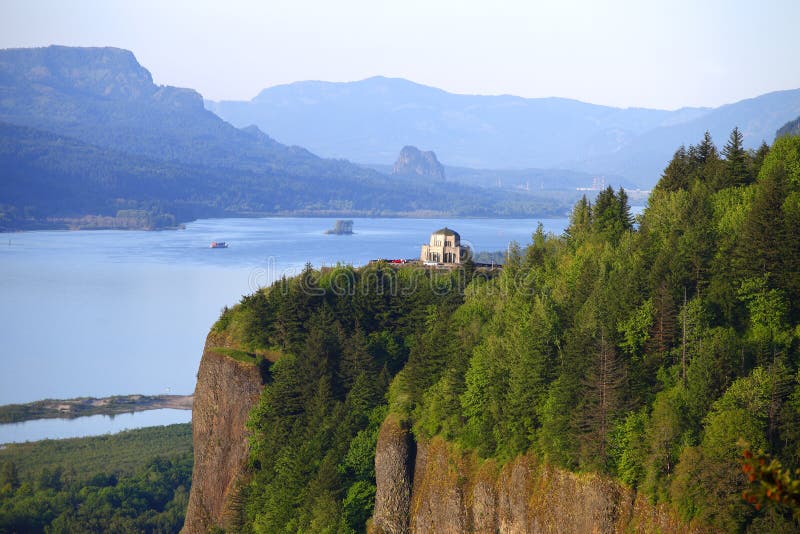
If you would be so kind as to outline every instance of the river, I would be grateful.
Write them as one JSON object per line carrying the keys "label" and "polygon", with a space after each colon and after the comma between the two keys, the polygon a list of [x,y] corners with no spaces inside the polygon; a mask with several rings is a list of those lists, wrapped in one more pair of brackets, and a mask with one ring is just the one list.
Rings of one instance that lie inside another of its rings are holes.
{"label": "river", "polygon": [[[297,273],[307,261],[317,267],[341,262],[361,265],[374,258],[415,258],[431,232],[446,225],[457,230],[477,251],[504,250],[512,240],[527,244],[539,221],[514,219],[354,219],[354,236],[325,235],[335,220],[322,218],[202,219],[186,225],[185,230],[153,232],[139,231],[40,231],[2,235],[0,254],[0,404],[27,402],[40,399],[123,394],[192,393],[206,333],[223,306],[235,304],[242,296],[284,274]],[[566,225],[566,219],[544,219],[544,230],[560,233]],[[209,249],[210,242],[223,240],[231,245],[226,249]]]}

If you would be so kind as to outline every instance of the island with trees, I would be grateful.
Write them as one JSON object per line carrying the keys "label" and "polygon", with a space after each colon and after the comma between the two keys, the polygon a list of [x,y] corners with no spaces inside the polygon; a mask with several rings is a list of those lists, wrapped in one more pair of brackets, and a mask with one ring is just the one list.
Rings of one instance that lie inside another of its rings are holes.
{"label": "island with trees", "polygon": [[337,220],[333,228],[326,230],[325,234],[332,235],[353,235],[353,220]]}

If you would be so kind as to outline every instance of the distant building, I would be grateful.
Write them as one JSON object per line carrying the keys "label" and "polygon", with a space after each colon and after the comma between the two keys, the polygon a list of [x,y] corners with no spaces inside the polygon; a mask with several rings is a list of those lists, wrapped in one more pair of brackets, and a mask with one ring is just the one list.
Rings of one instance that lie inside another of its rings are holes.
{"label": "distant building", "polygon": [[468,255],[468,247],[461,247],[460,238],[460,234],[446,227],[431,234],[429,244],[423,245],[421,250],[420,261],[425,262],[433,262],[445,264],[459,264],[467,259]]}

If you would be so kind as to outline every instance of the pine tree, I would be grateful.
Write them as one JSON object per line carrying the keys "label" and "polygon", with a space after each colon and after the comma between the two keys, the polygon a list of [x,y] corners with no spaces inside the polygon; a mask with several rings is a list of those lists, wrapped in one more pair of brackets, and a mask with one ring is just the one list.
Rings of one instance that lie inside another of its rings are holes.
{"label": "pine tree", "polygon": [[743,135],[736,126],[731,132],[729,139],[723,150],[723,154],[725,158],[725,174],[726,186],[737,186],[746,184],[751,180],[748,171],[748,155],[743,146]]}
{"label": "pine tree", "polygon": [[746,278],[772,273],[779,278],[785,277],[781,269],[787,254],[791,256],[797,252],[785,249],[787,238],[782,207],[786,196],[786,177],[783,169],[777,169],[773,172],[762,173],[750,211],[744,225],[737,253],[737,270]]}
{"label": "pine tree", "polygon": [[697,163],[705,164],[713,160],[718,160],[718,154],[717,149],[714,144],[709,131],[705,131],[702,142],[697,147],[696,153]]}
{"label": "pine tree", "polygon": [[621,227],[619,219],[619,207],[618,200],[611,186],[609,186],[599,193],[595,201],[592,211],[592,219],[595,232],[600,235],[615,243],[621,231]]}
{"label": "pine tree", "polygon": [[690,156],[683,144],[674,154],[672,159],[665,169],[656,187],[659,189],[667,191],[675,191],[683,189],[688,189],[690,185],[690,177],[691,171]]}
{"label": "pine tree", "polygon": [[762,141],[762,143],[756,151],[752,155],[750,159],[751,166],[750,173],[751,179],[754,181],[757,177],[759,173],[765,159],[769,153],[770,149],[766,142]]}
{"label": "pine tree", "polygon": [[342,356],[338,367],[337,374],[341,385],[345,391],[349,391],[360,374],[364,374],[371,380],[375,378],[376,373],[375,364],[367,349],[367,341],[361,328],[357,327],[353,334],[345,341],[342,352]]}
{"label": "pine tree", "polygon": [[633,227],[634,220],[631,214],[628,200],[628,196],[624,189],[620,187],[617,194],[618,202],[618,217],[623,231],[630,231]]}
{"label": "pine tree", "polygon": [[295,297],[295,291],[289,289],[288,294],[284,294],[280,298],[276,315],[275,334],[275,341],[281,347],[289,351],[294,351],[301,341],[304,331],[303,322],[305,311],[300,308]]}
{"label": "pine tree", "polygon": [[625,380],[625,374],[622,361],[618,357],[616,351],[612,344],[601,334],[595,359],[588,371],[583,383],[585,387],[581,426],[583,445],[583,463],[603,468],[607,459],[607,446],[614,415],[621,405],[621,390]]}
{"label": "pine tree", "polygon": [[671,293],[665,281],[662,281],[657,290],[653,300],[655,312],[655,318],[652,331],[648,343],[648,351],[659,354],[659,360],[663,360],[665,355],[673,345],[676,338],[676,307]]}
{"label": "pine tree", "polygon": [[584,194],[581,199],[575,205],[570,215],[570,223],[565,232],[566,237],[571,241],[578,242],[584,238],[590,232],[592,221],[592,206]]}

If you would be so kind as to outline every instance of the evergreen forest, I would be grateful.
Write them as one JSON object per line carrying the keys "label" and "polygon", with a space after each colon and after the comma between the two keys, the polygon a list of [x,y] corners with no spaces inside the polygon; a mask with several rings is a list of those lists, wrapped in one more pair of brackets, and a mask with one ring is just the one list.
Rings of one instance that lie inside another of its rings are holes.
{"label": "evergreen forest", "polygon": [[476,270],[472,264],[447,272],[377,264],[358,269],[344,265],[317,271],[308,266],[300,276],[279,281],[224,311],[214,329],[227,334],[247,353],[281,353],[274,365],[264,361],[265,389],[251,416],[250,478],[236,497],[236,528],[256,532],[364,532],[375,500],[374,457],[378,427],[389,412],[408,423],[418,441],[438,437],[501,463],[527,452],[564,469],[608,475],[670,509],[685,522],[729,532],[795,532],[800,526],[789,505],[754,506],[741,498],[749,483],[740,463],[745,449],[769,456],[791,471],[800,464],[800,137],[784,136],[754,151],[743,149],[741,133],[736,128],[720,150],[708,134],[695,145],[676,150],[641,216],[632,218],[626,191],[609,189],[575,204],[566,233],[554,236],[534,227],[528,246],[512,246],[501,271]]}

